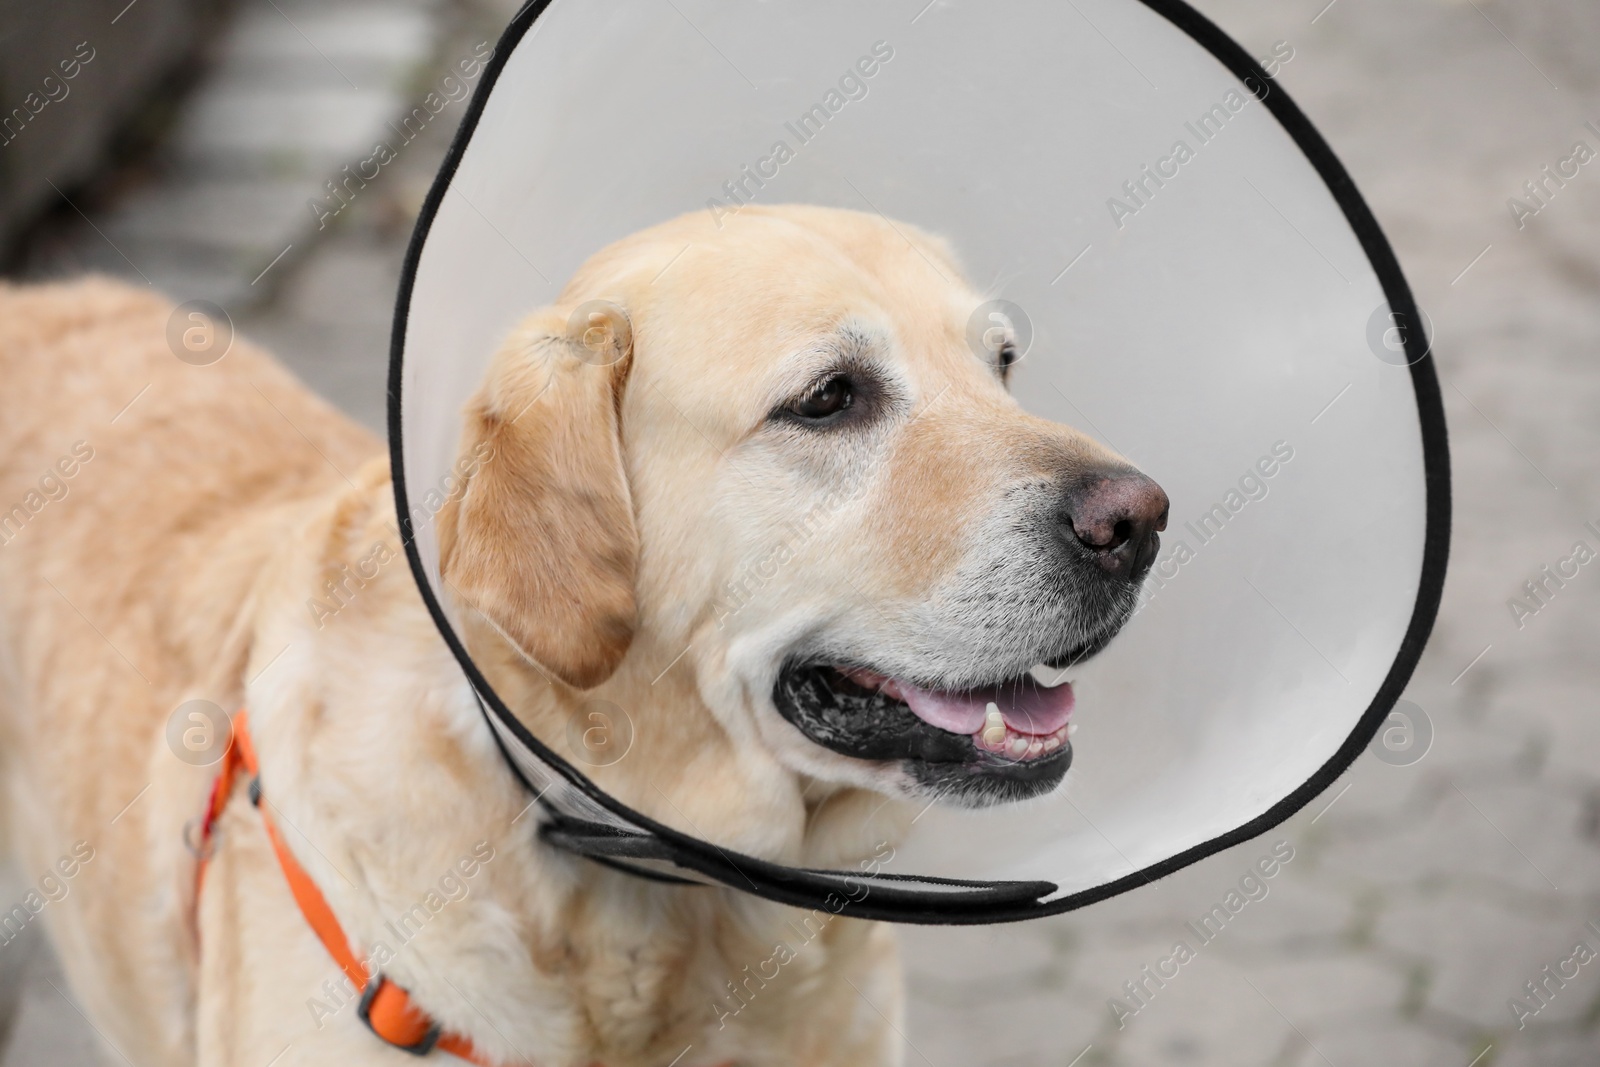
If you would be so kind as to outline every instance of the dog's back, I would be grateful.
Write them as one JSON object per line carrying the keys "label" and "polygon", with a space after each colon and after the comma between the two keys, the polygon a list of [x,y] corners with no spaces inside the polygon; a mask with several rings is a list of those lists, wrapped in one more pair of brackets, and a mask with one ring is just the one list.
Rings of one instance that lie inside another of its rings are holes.
{"label": "dog's back", "polygon": [[[113,922],[114,910],[96,903],[116,894],[145,895],[137,910],[158,921],[176,916],[170,880],[151,874],[179,843],[180,827],[155,816],[161,797],[147,794],[156,760],[178,761],[163,742],[164,726],[179,702],[197,696],[224,699],[206,685],[229,685],[225,643],[261,563],[283,531],[271,510],[339,484],[382,446],[307,391],[271,360],[236,338],[216,362],[179,360],[168,340],[174,305],[157,295],[101,278],[67,284],[0,288],[0,756],[11,843],[34,890],[24,900],[0,902],[0,943],[38,919],[49,925],[76,988],[102,1012],[171,1011],[181,989],[152,990],[147,947],[163,938]],[[98,889],[65,906],[77,882],[107,879]],[[128,993],[141,987],[153,1002]]]}

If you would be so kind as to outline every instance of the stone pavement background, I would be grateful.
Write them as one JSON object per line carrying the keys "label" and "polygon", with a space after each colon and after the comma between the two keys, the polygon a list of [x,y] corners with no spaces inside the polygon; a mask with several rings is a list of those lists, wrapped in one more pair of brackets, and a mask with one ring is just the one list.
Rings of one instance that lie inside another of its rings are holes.
{"label": "stone pavement background", "polygon": [[[1560,986],[1540,971],[1564,966],[1579,941],[1600,950],[1600,655],[1600,567],[1586,566],[1519,627],[1506,603],[1581,540],[1600,546],[1600,457],[1600,167],[1586,167],[1519,231],[1505,203],[1580,138],[1600,144],[1582,123],[1600,116],[1600,4],[1576,0],[1203,0],[1197,4],[1259,56],[1284,39],[1297,51],[1280,79],[1341,155],[1387,230],[1433,328],[1452,435],[1456,504],[1451,570],[1436,634],[1407,694],[1432,724],[1432,749],[1407,767],[1365,756],[1318,801],[1275,832],[1087,911],[1018,927],[904,931],[910,988],[907,1064],[929,1067],[1092,1067],[1098,1065],[1589,1067],[1600,1063],[1600,959]],[[334,46],[366,49],[356,95],[299,100],[295,119],[272,126],[279,150],[309,154],[288,176],[272,170],[270,152],[239,164],[231,191],[196,192],[197,173],[174,165],[126,193],[85,207],[104,235],[65,214],[35,240],[25,271],[36,276],[96,266],[135,276],[107,247],[112,218],[151,250],[140,266],[178,298],[221,292],[238,325],[367,424],[380,429],[390,308],[406,234],[457,114],[446,112],[323,233],[287,209],[307,180],[364,156],[369,148],[349,127],[406,111],[447,64],[496,31],[512,9],[507,2],[297,5],[277,2],[305,34],[287,34],[253,1],[241,25],[275,26],[280,47],[318,41],[329,62],[250,47],[250,71],[274,85],[279,64],[337,95]],[[94,1037],[65,1001],[47,951],[38,945],[18,1032],[1,1064],[88,1063]],[[1252,902],[1161,987],[1143,976],[1216,904],[1280,841],[1294,853]],[[264,114],[222,73],[195,98],[220,137],[258,128],[239,116]],[[387,34],[311,29],[357,17],[387,21]],[[1539,1009],[1519,1030],[1511,999]],[[292,242],[294,250],[251,284],[270,257]],[[1117,1023],[1110,999],[1139,1010]],[[1143,979],[1143,1005],[1123,989]],[[1545,1004],[1524,988],[1545,980]],[[224,248],[213,260],[190,249]]]}

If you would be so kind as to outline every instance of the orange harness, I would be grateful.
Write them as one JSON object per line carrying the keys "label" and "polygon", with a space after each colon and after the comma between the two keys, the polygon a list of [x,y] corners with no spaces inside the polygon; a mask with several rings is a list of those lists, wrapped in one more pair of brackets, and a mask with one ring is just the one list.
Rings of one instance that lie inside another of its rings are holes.
{"label": "orange harness", "polygon": [[421,1056],[437,1048],[482,1067],[491,1067],[491,1062],[463,1035],[442,1032],[437,1023],[413,1003],[405,990],[380,974],[371,973],[355,953],[321,891],[292,854],[261,802],[257,760],[247,727],[247,714],[242,710],[233,718],[233,739],[212,789],[198,832],[197,852],[199,857],[195,897],[197,905],[215,835],[216,824],[231,797],[241,771],[249,776],[250,801],[257,806],[276,857],[302,914],[330,954],[356,988],[364,990],[357,1010],[360,1018],[377,1037],[398,1048]]}

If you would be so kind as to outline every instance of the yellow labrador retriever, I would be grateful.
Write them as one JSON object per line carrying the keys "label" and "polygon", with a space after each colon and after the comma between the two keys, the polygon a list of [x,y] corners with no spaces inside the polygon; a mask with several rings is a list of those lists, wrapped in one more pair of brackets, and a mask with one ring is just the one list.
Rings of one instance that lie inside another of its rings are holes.
{"label": "yellow labrador retriever", "polygon": [[[93,278],[73,284],[0,289],[0,740],[10,841],[38,887],[0,916],[0,942],[34,921],[48,928],[87,1018],[132,1063],[260,1066],[414,1062],[364,1026],[361,999],[290,892],[285,863],[299,867],[352,947],[477,1062],[563,1067],[899,1064],[900,986],[892,934],[877,924],[815,916],[728,890],[651,882],[551,849],[417,591],[398,542],[388,458],[378,442],[243,342],[206,367],[175,360],[167,339],[172,306],[148,292]],[[697,213],[606,247],[506,341],[466,416],[460,479],[438,513],[443,574],[475,658],[534,733],[578,761],[584,701],[604,698],[629,716],[633,747],[592,776],[623,803],[721,845],[790,864],[853,867],[892,855],[892,834],[933,796],[978,805],[1053,789],[1070,763],[1071,688],[1040,689],[1029,670],[1090,655],[1124,624],[1165,520],[1166,499],[1154,483],[1074,430],[1026,415],[1006,391],[1011,346],[968,344],[967,320],[981,301],[942,242],[906,226],[841,209],[751,207],[719,229]],[[201,701],[249,713],[260,790],[229,784],[214,835],[195,833],[220,767]],[[210,855],[198,893],[196,851]]]}

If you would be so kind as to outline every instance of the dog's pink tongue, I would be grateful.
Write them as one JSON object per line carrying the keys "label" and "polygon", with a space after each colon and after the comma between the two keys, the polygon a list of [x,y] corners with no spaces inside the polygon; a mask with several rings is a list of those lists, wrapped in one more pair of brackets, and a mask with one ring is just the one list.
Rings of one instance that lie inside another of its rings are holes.
{"label": "dog's pink tongue", "polygon": [[900,686],[902,697],[915,715],[935,727],[958,734],[974,734],[983,728],[988,700],[976,692],[957,692],[919,689],[901,681]]}
{"label": "dog's pink tongue", "polygon": [[1075,706],[1075,695],[1070,682],[1064,682],[1054,687],[1042,687],[1029,678],[1017,683],[1000,687],[994,699],[1007,726],[1019,733],[1037,736],[1050,735],[1068,724]]}
{"label": "dog's pink tongue", "polygon": [[1066,725],[1074,708],[1075,698],[1070,682],[1048,689],[1027,679],[1001,686],[967,691],[944,691],[920,689],[904,682],[897,682],[903,699],[914,713],[925,722],[953,733],[974,734],[983,728],[988,703],[995,703],[1008,727],[1019,733],[1034,736],[1049,735]]}

